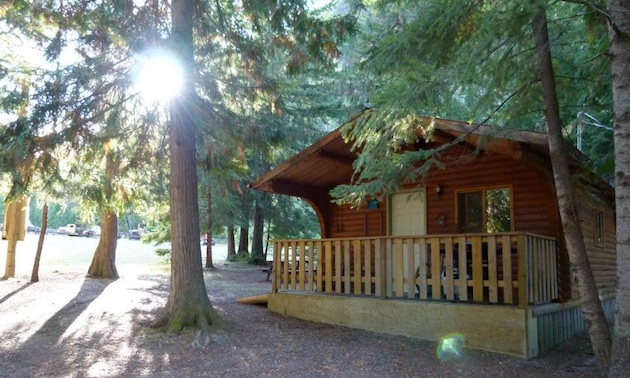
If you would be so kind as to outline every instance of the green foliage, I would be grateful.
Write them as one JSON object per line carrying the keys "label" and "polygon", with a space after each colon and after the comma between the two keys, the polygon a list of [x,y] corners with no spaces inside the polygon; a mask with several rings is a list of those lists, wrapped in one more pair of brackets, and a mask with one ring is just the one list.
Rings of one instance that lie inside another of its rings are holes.
{"label": "green foliage", "polygon": [[240,252],[228,257],[228,261],[234,263],[242,265],[252,265],[261,266],[266,265],[265,256],[260,254],[252,254],[245,252]]}
{"label": "green foliage", "polygon": [[171,250],[166,248],[159,248],[155,250],[155,253],[159,256],[166,257],[170,257]]}
{"label": "green foliage", "polygon": [[319,221],[311,206],[305,203],[302,199],[291,197],[278,195],[274,195],[270,203],[267,212],[271,218],[270,225],[268,232],[270,239],[308,239],[320,237]]}
{"label": "green foliage", "polygon": [[[609,62],[606,58],[607,36],[605,19],[592,7],[570,2],[538,2],[534,4],[524,1],[495,2],[450,0],[421,1],[417,2],[384,0],[369,2],[361,15],[358,36],[347,49],[351,56],[349,77],[364,76],[363,83],[353,91],[359,104],[361,97],[374,111],[353,120],[344,130],[344,136],[360,151],[352,184],[334,189],[333,194],[342,203],[358,204],[369,196],[383,196],[397,190],[403,182],[412,182],[421,177],[433,166],[439,166],[440,151],[401,152],[400,145],[417,142],[414,131],[431,127],[419,123],[416,115],[449,118],[523,129],[545,131],[542,101],[531,24],[532,16],[538,5],[544,4],[550,17],[549,26],[556,69],[556,78],[563,121],[567,126],[575,123],[578,112],[587,110],[600,119],[611,119],[611,95]],[[598,148],[588,147],[584,151],[598,161],[599,171],[609,170],[613,148],[609,137],[593,139]],[[567,136],[575,135],[575,129],[567,129]],[[606,158],[594,153],[604,151]]]}
{"label": "green foliage", "polygon": [[490,233],[499,232],[508,232],[512,231],[511,208],[511,202],[510,189],[494,189],[485,191],[486,197],[486,203],[485,207],[487,215],[486,231]]}
{"label": "green foliage", "polygon": [[[354,19],[349,15],[334,16],[307,12],[304,0],[276,2],[244,1],[241,7],[234,7],[231,1],[199,4],[200,10],[197,50],[199,64],[198,87],[205,114],[200,128],[199,149],[202,162],[200,173],[201,193],[206,193],[208,186],[212,199],[213,233],[222,234],[228,224],[246,227],[251,223],[249,207],[264,200],[262,196],[247,188],[248,184],[322,135],[322,126],[336,125],[348,114],[343,97],[332,84],[334,64],[339,57],[339,43],[354,32]],[[265,205],[265,216],[273,218],[271,224],[282,218]],[[205,223],[206,206],[205,198],[201,198],[201,219]],[[331,73],[329,78],[321,72]]]}

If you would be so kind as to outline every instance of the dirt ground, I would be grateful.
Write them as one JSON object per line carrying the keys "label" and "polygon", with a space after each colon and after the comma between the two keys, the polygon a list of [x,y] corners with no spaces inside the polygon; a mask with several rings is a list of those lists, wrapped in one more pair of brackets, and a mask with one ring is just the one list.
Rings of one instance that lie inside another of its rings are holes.
{"label": "dirt ground", "polygon": [[270,292],[270,284],[260,269],[221,265],[217,270],[205,272],[208,293],[224,324],[223,328],[209,335],[203,335],[191,330],[175,335],[157,333],[148,326],[166,301],[169,288],[169,275],[163,271],[126,274],[116,281],[87,279],[82,274],[53,272],[42,274],[39,283],[30,284],[25,276],[0,282],[0,377],[276,377],[594,377],[594,360],[587,338],[583,335],[538,358],[527,361],[503,355],[465,349],[459,357],[441,360],[436,356],[436,342],[391,336],[287,318],[267,311],[266,307],[235,303],[236,298]]}

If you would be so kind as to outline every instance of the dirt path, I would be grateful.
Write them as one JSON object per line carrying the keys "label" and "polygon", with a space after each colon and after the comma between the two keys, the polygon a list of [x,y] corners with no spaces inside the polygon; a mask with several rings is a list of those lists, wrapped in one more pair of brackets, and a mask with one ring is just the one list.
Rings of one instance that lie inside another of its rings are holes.
{"label": "dirt path", "polygon": [[37,284],[29,284],[27,276],[0,282],[0,377],[291,377],[589,377],[594,375],[592,354],[584,337],[577,338],[540,358],[527,361],[503,355],[467,350],[458,358],[441,361],[435,356],[436,343],[402,337],[395,337],[345,328],[306,322],[269,313],[265,307],[237,304],[235,298],[269,292],[270,284],[258,269],[223,266],[218,270],[205,273],[208,292],[224,323],[224,328],[208,336],[189,331],[176,335],[167,335],[154,332],[148,326],[166,300],[169,288],[168,275],[160,272],[129,274],[115,281],[86,279],[79,273],[44,273]]}

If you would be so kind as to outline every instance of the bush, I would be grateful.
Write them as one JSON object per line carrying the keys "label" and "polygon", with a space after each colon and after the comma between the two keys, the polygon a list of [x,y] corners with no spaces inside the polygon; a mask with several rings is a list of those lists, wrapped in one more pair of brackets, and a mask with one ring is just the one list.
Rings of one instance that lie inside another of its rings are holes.
{"label": "bush", "polygon": [[228,261],[237,263],[241,263],[249,265],[267,265],[263,254],[257,254],[251,255],[247,252],[240,252],[228,257]]}

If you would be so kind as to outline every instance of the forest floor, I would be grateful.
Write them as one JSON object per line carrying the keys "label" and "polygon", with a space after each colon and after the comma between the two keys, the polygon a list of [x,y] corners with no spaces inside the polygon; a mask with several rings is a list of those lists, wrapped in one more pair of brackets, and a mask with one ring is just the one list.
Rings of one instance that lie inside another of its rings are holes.
{"label": "forest floor", "polygon": [[271,287],[264,274],[257,268],[221,264],[216,269],[204,271],[208,293],[222,320],[222,327],[207,336],[189,329],[177,335],[157,332],[148,327],[166,301],[169,289],[169,275],[166,269],[127,272],[117,280],[87,279],[80,273],[47,272],[40,275],[40,282],[31,284],[27,275],[0,281],[0,377],[336,377],[590,377],[595,375],[593,355],[586,336],[578,336],[541,357],[528,360],[482,351],[464,350],[458,358],[440,360],[436,355],[436,342],[393,336],[293,319],[269,312],[264,306],[237,304],[236,298],[268,293]]}

